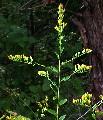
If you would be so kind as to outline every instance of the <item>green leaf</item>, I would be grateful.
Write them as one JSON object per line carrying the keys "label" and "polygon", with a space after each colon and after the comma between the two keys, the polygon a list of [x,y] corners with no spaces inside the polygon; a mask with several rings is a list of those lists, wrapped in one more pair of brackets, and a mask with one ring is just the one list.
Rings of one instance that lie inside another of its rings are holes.
{"label": "green leaf", "polygon": [[103,112],[99,111],[100,112],[96,112],[96,114],[103,116]]}
{"label": "green leaf", "polygon": [[84,93],[84,89],[82,87],[82,80],[75,78],[77,79],[71,79],[70,81],[76,89],[77,90],[79,95],[82,95]]}
{"label": "green leaf", "polygon": [[67,115],[64,115],[60,117],[59,120],[64,120],[66,116]]}
{"label": "green leaf", "polygon": [[70,62],[71,62],[71,60],[67,61],[66,59],[66,61],[61,63],[62,66],[63,64],[63,66]]}
{"label": "green leaf", "polygon": [[29,90],[34,93],[40,92],[42,89],[40,85],[35,86],[37,85],[35,85],[31,85],[33,86],[29,86]]}
{"label": "green leaf", "polygon": [[57,96],[55,96],[54,95],[53,100],[56,100],[57,98]]}
{"label": "green leaf", "polygon": [[55,67],[51,66],[46,68],[54,72],[58,73],[58,71]]}
{"label": "green leaf", "polygon": [[33,37],[29,37],[29,39],[27,39],[27,42],[31,43],[31,44],[36,42],[36,39]]}
{"label": "green leaf", "polygon": [[64,99],[60,101],[59,104],[60,105],[62,105],[67,102],[67,99]]}
{"label": "green leaf", "polygon": [[6,116],[7,115],[2,115],[4,116],[0,117],[0,120],[4,119]]}
{"label": "green leaf", "polygon": [[30,104],[30,100],[24,100],[24,104],[22,105],[26,106]]}
{"label": "green leaf", "polygon": [[45,81],[43,85],[42,86],[43,91],[46,91],[50,89],[50,81]]}
{"label": "green leaf", "polygon": [[96,120],[96,116],[93,112],[92,117],[93,119]]}
{"label": "green leaf", "polygon": [[64,77],[60,80],[62,81],[66,81],[71,78],[69,77],[71,76],[68,76]]}
{"label": "green leaf", "polygon": [[25,43],[23,42],[19,42],[18,45],[23,48],[25,47]]}
{"label": "green leaf", "polygon": [[54,110],[50,109],[48,109],[48,111],[51,115],[52,114],[56,116],[57,114]]}

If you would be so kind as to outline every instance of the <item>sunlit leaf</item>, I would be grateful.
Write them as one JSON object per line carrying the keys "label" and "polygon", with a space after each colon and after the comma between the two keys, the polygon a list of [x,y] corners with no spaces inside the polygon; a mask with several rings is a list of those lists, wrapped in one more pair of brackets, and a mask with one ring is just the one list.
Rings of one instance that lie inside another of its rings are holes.
{"label": "sunlit leaf", "polygon": [[56,117],[57,114],[54,110],[50,109],[46,110],[51,114],[55,115]]}
{"label": "sunlit leaf", "polygon": [[64,77],[60,80],[62,81],[66,81],[70,79],[70,76],[65,76],[67,77]]}
{"label": "sunlit leaf", "polygon": [[62,105],[67,102],[67,99],[64,99],[60,101],[59,104],[60,105]]}
{"label": "sunlit leaf", "polygon": [[51,66],[46,68],[54,72],[58,73],[58,71],[55,67]]}
{"label": "sunlit leaf", "polygon": [[64,115],[60,117],[59,120],[64,120],[66,116],[67,115]]}

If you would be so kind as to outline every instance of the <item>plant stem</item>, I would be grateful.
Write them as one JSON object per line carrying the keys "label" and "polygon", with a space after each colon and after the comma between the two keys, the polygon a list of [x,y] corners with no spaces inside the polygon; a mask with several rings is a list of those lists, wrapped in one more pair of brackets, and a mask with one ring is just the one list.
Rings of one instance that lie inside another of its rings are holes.
{"label": "plant stem", "polygon": [[61,74],[60,76],[61,68],[61,62],[59,58],[59,68],[58,81],[58,91],[57,95],[58,99],[57,97],[58,101],[57,106],[57,120],[59,120],[59,108],[60,96],[60,84],[61,80],[60,82],[61,78]]}

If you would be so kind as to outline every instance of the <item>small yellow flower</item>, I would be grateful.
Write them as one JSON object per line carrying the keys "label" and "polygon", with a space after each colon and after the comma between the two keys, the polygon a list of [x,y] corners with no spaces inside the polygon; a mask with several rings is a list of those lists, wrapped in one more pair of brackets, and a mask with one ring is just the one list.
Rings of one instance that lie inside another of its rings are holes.
{"label": "small yellow flower", "polygon": [[62,25],[62,20],[60,18],[58,21],[59,26],[60,25]]}
{"label": "small yellow flower", "polygon": [[73,103],[77,103],[77,100],[73,99]]}
{"label": "small yellow flower", "polygon": [[43,107],[43,111],[47,111],[47,107]]}
{"label": "small yellow flower", "polygon": [[41,117],[44,117],[45,115],[46,114],[41,114]]}
{"label": "small yellow flower", "polygon": [[59,10],[63,9],[63,4],[60,3],[59,7],[58,8]]}
{"label": "small yellow flower", "polygon": [[46,107],[48,107],[49,106],[46,102]]}
{"label": "small yellow flower", "polygon": [[88,101],[89,105],[91,102],[90,98]]}
{"label": "small yellow flower", "polygon": [[92,50],[87,48],[86,50],[85,48],[86,52],[92,52]]}
{"label": "small yellow flower", "polygon": [[95,113],[99,113],[100,111],[99,110],[95,110]]}
{"label": "small yellow flower", "polygon": [[103,95],[98,96],[103,100]]}

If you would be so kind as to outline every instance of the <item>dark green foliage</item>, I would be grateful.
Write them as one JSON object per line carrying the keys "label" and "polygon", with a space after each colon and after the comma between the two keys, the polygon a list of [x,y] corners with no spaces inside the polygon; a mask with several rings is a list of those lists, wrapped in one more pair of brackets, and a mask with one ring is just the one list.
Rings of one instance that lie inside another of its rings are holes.
{"label": "dark green foliage", "polygon": [[[72,59],[73,54],[81,50],[82,46],[82,41],[80,35],[76,34],[77,30],[75,26],[70,22],[69,17],[72,15],[67,10],[78,11],[82,1],[78,0],[70,0],[66,6],[67,1],[59,0],[60,1],[55,1],[57,4],[54,3],[46,5],[42,5],[42,1],[38,0],[35,0],[30,3],[26,5],[24,4],[28,2],[28,0],[14,0],[16,1],[10,0],[1,0],[0,17],[0,106],[1,112],[0,110],[1,117],[5,113],[6,109],[10,110],[15,111],[19,114],[23,115],[32,119],[36,118],[32,111],[36,113],[38,108],[36,102],[44,99],[46,94],[50,100],[54,95],[52,91],[50,90],[49,81],[45,78],[36,74],[40,70],[44,70],[44,67],[36,65],[34,66],[22,63],[10,61],[7,57],[8,55],[23,54],[27,56],[32,56],[35,62],[49,66],[55,66],[54,68],[52,67],[46,69],[51,72],[51,76],[55,81],[57,77],[54,77],[58,72],[56,68],[57,66],[57,62],[55,58],[57,56],[53,53],[56,51],[57,40],[56,42],[57,37],[57,33],[55,32],[54,28],[56,24],[57,15],[56,13],[58,5],[61,1],[66,7],[67,11],[66,15],[65,20],[68,24],[68,26],[64,32],[65,36],[65,40],[63,41],[64,51],[62,58],[61,57],[62,61]],[[78,112],[75,108],[71,101],[73,97],[79,96],[84,93],[84,89],[82,87],[84,83],[85,87],[85,83],[80,79],[81,77],[74,76],[71,80],[64,83],[62,85],[63,90],[61,92],[62,96],[61,97],[63,100],[65,97],[69,100],[66,104],[66,109],[62,108],[61,115],[65,113],[67,117]],[[67,76],[69,72],[74,69],[71,63],[67,64],[68,68],[62,73],[62,77]],[[49,100],[49,105],[53,110],[55,106],[54,101]],[[44,117],[44,120],[46,119],[50,120],[51,115],[47,112],[47,117]]]}

